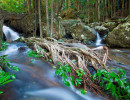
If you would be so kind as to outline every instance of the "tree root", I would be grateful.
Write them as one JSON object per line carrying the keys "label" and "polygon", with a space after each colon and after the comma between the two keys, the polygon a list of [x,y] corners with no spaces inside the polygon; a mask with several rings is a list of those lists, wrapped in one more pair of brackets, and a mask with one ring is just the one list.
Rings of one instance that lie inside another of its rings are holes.
{"label": "tree root", "polygon": [[[75,42],[74,46],[72,42],[72,45],[71,43],[59,42],[56,40],[52,38],[46,38],[43,39],[31,37],[32,38],[21,39],[21,41],[25,41],[26,43],[30,43],[34,50],[39,53],[45,57],[45,59],[52,59],[54,65],[55,64],[58,62],[62,62],[60,63],[64,64],[68,63],[72,70],[72,73],[71,73],[75,78],[76,76],[76,70],[79,70],[77,69],[82,68],[84,71],[86,75],[82,77],[83,81],[84,82],[82,82],[84,90],[89,89],[96,93],[101,93],[99,94],[104,95],[106,94],[101,91],[101,87],[95,84],[91,79],[91,72],[88,67],[89,66],[93,67],[93,68],[96,72],[97,68],[99,70],[104,69],[110,72],[110,68],[109,70],[105,65],[108,57],[108,48],[102,46],[97,48],[91,49],[86,46],[82,44],[77,43],[77,46]],[[38,51],[39,49],[41,50],[40,52]],[[33,42],[33,46],[32,44]]]}

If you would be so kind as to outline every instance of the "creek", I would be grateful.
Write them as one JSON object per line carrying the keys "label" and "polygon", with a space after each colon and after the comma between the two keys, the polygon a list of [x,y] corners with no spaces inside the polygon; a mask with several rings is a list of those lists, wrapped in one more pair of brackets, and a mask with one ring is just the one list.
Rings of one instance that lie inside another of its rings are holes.
{"label": "creek", "polygon": [[[12,82],[5,86],[1,89],[4,93],[0,95],[0,100],[104,100],[104,98],[102,97],[97,96],[92,93],[88,91],[86,95],[82,95],[79,90],[72,86],[71,87],[67,87],[62,83],[61,79],[55,76],[55,69],[52,68],[52,65],[49,64],[41,59],[31,58],[27,56],[27,52],[31,49],[24,43],[20,42],[17,42],[13,41],[19,38],[19,34],[8,27],[4,25],[3,30],[3,31],[6,37],[7,41],[9,41],[9,44],[7,50],[3,51],[0,55],[4,55],[4,54],[8,55],[8,59],[12,62],[11,65],[19,66],[20,72],[11,71],[7,69],[6,68],[7,71],[16,75],[16,77],[15,81]],[[129,79],[130,65],[130,50],[128,49],[121,50],[119,49],[110,49],[110,55],[111,57],[114,56],[113,58],[117,57],[117,58],[123,62],[119,63],[117,63],[116,58],[114,63],[109,62],[108,64],[112,66],[113,67],[120,67],[124,68],[127,72],[127,76]],[[124,61],[121,59],[125,59]]]}

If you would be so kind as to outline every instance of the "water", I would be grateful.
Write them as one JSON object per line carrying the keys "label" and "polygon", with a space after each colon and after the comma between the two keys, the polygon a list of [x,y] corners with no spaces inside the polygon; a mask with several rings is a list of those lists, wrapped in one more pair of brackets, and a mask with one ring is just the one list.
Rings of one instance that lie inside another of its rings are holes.
{"label": "water", "polygon": [[[89,92],[85,95],[80,94],[80,91],[75,88],[76,87],[70,88],[65,86],[60,79],[55,76],[55,69],[52,69],[51,65],[39,59],[31,58],[27,56],[27,51],[29,51],[30,50],[25,43],[18,42],[14,42],[15,39],[19,38],[19,35],[15,33],[17,32],[12,31],[9,27],[5,26],[4,25],[3,30],[5,35],[7,39],[8,40],[13,41],[9,43],[7,50],[3,51],[0,55],[6,54],[8,55],[8,59],[12,62],[11,65],[17,66],[20,68],[20,72],[16,72],[11,70],[6,69],[6,71],[16,75],[16,77],[15,81],[14,81],[3,87],[2,87],[1,91],[5,92],[4,93],[0,95],[0,100],[96,100],[101,100],[102,98],[95,95],[88,91]],[[21,52],[20,48],[25,48]],[[14,38],[14,36],[16,37],[18,38]]]}
{"label": "water", "polygon": [[98,32],[96,32],[97,39],[96,40],[96,46],[102,45],[101,42],[102,42],[102,38],[100,36]]}
{"label": "water", "polygon": [[17,32],[14,31],[10,28],[4,25],[3,27],[3,31],[6,37],[7,41],[13,41],[18,39],[19,38],[20,38]]}
{"label": "water", "polygon": [[[37,59],[31,58],[27,56],[27,51],[29,51],[30,50],[25,43],[18,42],[14,42],[13,39],[15,38],[11,38],[9,38],[14,36],[12,34],[17,33],[13,31],[13,33],[6,31],[7,33],[3,32],[7,35],[5,36],[9,36],[8,33],[11,36],[7,38],[8,40],[8,38],[12,39],[13,42],[9,43],[8,49],[1,53],[0,55],[7,54],[10,61],[12,61],[11,65],[14,65],[19,67],[20,68],[20,72],[17,72],[6,69],[11,73],[14,73],[16,76],[16,80],[12,82],[5,86],[0,90],[4,92],[4,93],[0,95],[0,100],[106,100],[102,97],[99,97],[88,91],[86,95],[81,95],[79,90],[77,90],[72,84],[70,88],[65,86],[60,79],[55,76],[55,69],[52,69],[51,65],[39,59]],[[129,70],[130,67],[125,65],[126,64],[130,65],[129,61],[130,57],[128,54],[130,54],[130,50],[129,49],[123,50],[111,49],[110,52],[111,55],[110,56],[116,55],[114,57],[116,61],[119,58],[122,62],[123,60],[122,59],[126,58],[126,60],[124,60],[124,64],[122,64],[115,62],[114,63],[110,62],[107,64],[113,67],[119,67],[124,68],[127,72],[127,76],[129,79],[130,68]],[[7,27],[3,27],[3,31],[7,30],[7,28]],[[25,49],[21,51],[20,49],[21,47],[23,48],[24,47]],[[19,35],[18,34],[14,34],[17,36],[15,37],[19,37]],[[8,28],[10,31],[11,29],[8,27]]]}

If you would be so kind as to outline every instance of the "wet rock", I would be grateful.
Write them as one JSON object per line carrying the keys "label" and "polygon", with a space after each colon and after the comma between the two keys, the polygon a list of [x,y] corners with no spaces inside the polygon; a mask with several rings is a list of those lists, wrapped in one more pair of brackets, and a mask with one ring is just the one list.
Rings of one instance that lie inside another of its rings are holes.
{"label": "wet rock", "polygon": [[89,26],[97,31],[100,35],[102,38],[105,34],[106,35],[114,29],[119,23],[110,21],[111,22],[102,22],[98,23],[100,22],[95,22],[88,25]]}
{"label": "wet rock", "polygon": [[115,27],[118,27],[116,26],[120,23],[114,22],[103,22],[102,25],[102,27],[104,27],[108,29],[110,33]]}
{"label": "wet rock", "polygon": [[107,46],[112,47],[121,47],[130,48],[130,21],[127,22],[119,24],[116,28],[114,28],[112,32],[110,32],[106,38],[106,42]]}
{"label": "wet rock", "polygon": [[102,37],[105,35],[107,35],[109,31],[109,29],[103,26],[95,26],[94,28],[100,35]]}
{"label": "wet rock", "polygon": [[26,47],[19,47],[18,50],[20,52],[24,52],[26,49]]}
{"label": "wet rock", "polygon": [[68,39],[68,35],[72,40],[72,38],[77,40],[81,40],[79,41],[84,40],[94,41],[96,39],[96,35],[93,33],[93,29],[88,26],[84,25],[83,24],[81,21],[82,20],[63,20],[61,23],[65,29],[65,33],[64,37],[67,37]]}
{"label": "wet rock", "polygon": [[33,36],[33,33],[35,29],[35,16],[31,14],[32,15],[27,15],[21,19],[19,20],[11,20],[8,22],[6,24],[17,31],[17,32],[21,33],[25,33],[22,35],[27,36]]}
{"label": "wet rock", "polygon": [[72,28],[72,33],[71,31],[72,35],[72,36],[74,39],[81,40],[94,41],[96,39],[96,35],[94,34],[94,30],[88,26],[84,25],[81,23],[74,25],[70,28]]}

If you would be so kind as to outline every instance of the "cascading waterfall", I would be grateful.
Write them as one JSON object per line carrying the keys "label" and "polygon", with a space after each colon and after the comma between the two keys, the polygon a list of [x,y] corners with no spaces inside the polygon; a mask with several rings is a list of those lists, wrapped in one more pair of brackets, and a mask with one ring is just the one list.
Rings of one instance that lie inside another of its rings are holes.
{"label": "cascading waterfall", "polygon": [[97,39],[96,40],[96,44],[97,46],[102,44],[101,43],[102,40],[98,32],[96,32]]}
{"label": "cascading waterfall", "polygon": [[19,39],[17,38],[21,38],[20,37],[17,32],[14,31],[10,28],[4,25],[3,27],[3,31],[6,37],[7,41],[13,41]]}

